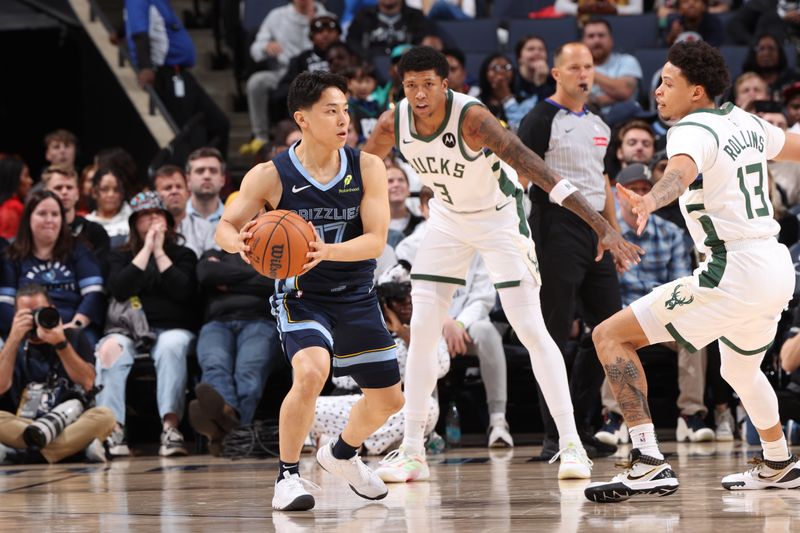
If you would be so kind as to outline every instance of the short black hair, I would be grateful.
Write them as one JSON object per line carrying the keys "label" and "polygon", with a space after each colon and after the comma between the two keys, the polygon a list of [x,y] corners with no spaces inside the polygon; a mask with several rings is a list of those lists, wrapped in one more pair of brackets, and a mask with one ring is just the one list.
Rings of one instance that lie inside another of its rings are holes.
{"label": "short black hair", "polygon": [[300,109],[308,109],[320,99],[322,94],[326,89],[332,87],[337,88],[347,95],[347,81],[343,76],[325,71],[318,71],[316,72],[303,72],[292,81],[288,90],[287,105],[290,116]]}
{"label": "short black hair", "polygon": [[729,71],[723,57],[719,51],[705,41],[690,41],[675,44],[669,49],[667,61],[681,70],[684,77],[692,84],[703,86],[708,97],[712,100],[721,95],[730,84],[730,78]]}
{"label": "short black hair", "polygon": [[401,80],[406,72],[420,72],[430,70],[434,70],[437,75],[443,79],[447,78],[449,74],[449,64],[445,56],[440,52],[431,47],[423,46],[415,46],[403,54],[398,64],[398,72]]}
{"label": "short black hair", "polygon": [[447,58],[447,56],[453,57],[461,65],[462,69],[466,67],[466,60],[465,55],[460,49],[456,48],[447,48],[442,50],[442,54]]}

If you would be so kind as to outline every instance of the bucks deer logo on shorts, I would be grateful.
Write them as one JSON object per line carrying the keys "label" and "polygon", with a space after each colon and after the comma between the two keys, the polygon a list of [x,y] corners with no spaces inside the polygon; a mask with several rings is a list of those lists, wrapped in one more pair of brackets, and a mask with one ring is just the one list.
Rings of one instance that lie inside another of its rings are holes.
{"label": "bucks deer logo on shorts", "polygon": [[[682,284],[675,285],[675,287],[670,298],[665,302],[665,306],[668,310],[672,310],[678,306],[687,305],[693,302],[694,296],[690,294],[681,294],[681,288],[686,286]],[[688,293],[689,289],[685,288],[683,293]]]}
{"label": "bucks deer logo on shorts", "polygon": [[443,143],[449,148],[453,148],[456,144],[456,140],[455,135],[449,132],[443,136]]}

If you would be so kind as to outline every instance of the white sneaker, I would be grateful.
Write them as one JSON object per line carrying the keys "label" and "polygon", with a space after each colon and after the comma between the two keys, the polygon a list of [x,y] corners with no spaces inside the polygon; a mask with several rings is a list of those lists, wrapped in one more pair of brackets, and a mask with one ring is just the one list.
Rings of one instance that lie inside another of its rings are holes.
{"label": "white sneaker", "polygon": [[666,461],[643,455],[636,449],[632,449],[631,454],[631,461],[626,470],[621,474],[614,476],[610,482],[591,482],[584,492],[587,499],[600,503],[624,501],[635,495],[646,494],[661,496],[669,495],[678,490],[679,484],[674,472]]}
{"label": "white sneaker", "polygon": [[183,436],[177,428],[170,427],[162,431],[161,438],[161,445],[159,451],[159,456],[168,457],[178,455],[187,456],[188,452],[185,447]]}
{"label": "white sneaker", "polygon": [[558,480],[573,479],[590,479],[593,462],[589,459],[583,447],[570,442],[566,447],[560,450],[550,459],[549,463],[551,464],[560,458],[560,464],[558,474]]}
{"label": "white sneaker", "polygon": [[298,474],[289,474],[289,472],[283,472],[284,479],[279,482],[276,481],[272,503],[272,509],[279,511],[302,511],[312,509],[315,504],[314,497],[305,489],[307,487],[313,490],[319,490],[319,486],[312,482],[301,478]]}
{"label": "white sneaker", "polygon": [[363,462],[357,453],[352,459],[341,460],[334,457],[332,452],[335,441],[331,441],[319,449],[316,455],[317,461],[323,469],[346,480],[353,491],[363,498],[371,500],[381,500],[388,494],[388,490],[382,480],[369,468]]}
{"label": "white sneaker", "polygon": [[93,463],[100,463],[104,464],[107,462],[105,449],[103,445],[99,439],[95,439],[85,448],[84,453],[88,462]]}
{"label": "white sneaker", "polygon": [[696,414],[689,416],[683,415],[678,418],[676,430],[676,440],[679,442],[689,441],[690,442],[709,442],[715,440],[715,435],[714,431],[706,426],[702,417]]}
{"label": "white sneaker", "polygon": [[513,439],[510,434],[508,425],[504,420],[504,423],[491,426],[488,439],[488,448],[509,447],[514,447]]}
{"label": "white sneaker", "polygon": [[605,416],[603,425],[599,431],[594,435],[597,440],[603,443],[614,446],[621,444],[628,444],[630,437],[629,432],[622,416],[613,412],[608,412]]}
{"label": "white sneaker", "polygon": [[402,446],[389,454],[379,463],[379,467],[375,472],[376,475],[386,482],[402,483],[410,481],[421,481],[429,479],[430,472],[424,455],[410,455],[406,453],[404,447]]}
{"label": "white sneaker", "polygon": [[715,440],[721,442],[729,442],[734,440],[734,433],[733,431],[735,423],[730,409],[729,408],[722,411],[715,411]]}
{"label": "white sneaker", "polygon": [[108,453],[111,457],[131,456],[131,453],[126,441],[125,430],[121,425],[115,424],[111,434],[106,440],[105,442]]}
{"label": "white sneaker", "polygon": [[780,488],[791,489],[800,487],[800,461],[796,455],[792,455],[789,460],[779,463],[764,460],[760,458],[752,458],[749,463],[755,465],[745,472],[728,475],[722,479],[722,486],[729,490],[751,490]]}

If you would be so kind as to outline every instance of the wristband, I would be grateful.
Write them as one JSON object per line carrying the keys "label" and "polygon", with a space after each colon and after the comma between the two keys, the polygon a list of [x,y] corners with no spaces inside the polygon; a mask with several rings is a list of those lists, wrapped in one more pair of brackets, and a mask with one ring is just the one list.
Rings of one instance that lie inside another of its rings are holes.
{"label": "wristband", "polygon": [[68,345],[68,341],[66,339],[54,345],[53,346],[54,349],[58,351],[61,350],[65,349]]}
{"label": "wristband", "polygon": [[577,191],[577,188],[565,179],[561,179],[553,188],[550,192],[549,195],[550,200],[560,206],[566,198]]}

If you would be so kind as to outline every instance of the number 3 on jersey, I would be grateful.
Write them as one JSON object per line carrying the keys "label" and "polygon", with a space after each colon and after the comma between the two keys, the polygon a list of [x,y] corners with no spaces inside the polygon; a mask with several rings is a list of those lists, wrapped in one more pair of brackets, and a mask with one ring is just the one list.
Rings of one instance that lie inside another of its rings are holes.
{"label": "number 3 on jersey", "polygon": [[[766,196],[764,192],[764,171],[762,163],[757,163],[738,168],[737,175],[740,189],[744,196],[748,220],[757,217],[769,216],[769,209]],[[752,206],[751,195],[754,201],[758,201],[762,206],[755,209],[755,217],[753,211]],[[754,184],[757,180],[757,185]]]}
{"label": "number 3 on jersey", "polygon": [[445,184],[437,183],[432,183],[439,191],[441,196],[441,200],[451,205],[455,204],[454,203]]}

